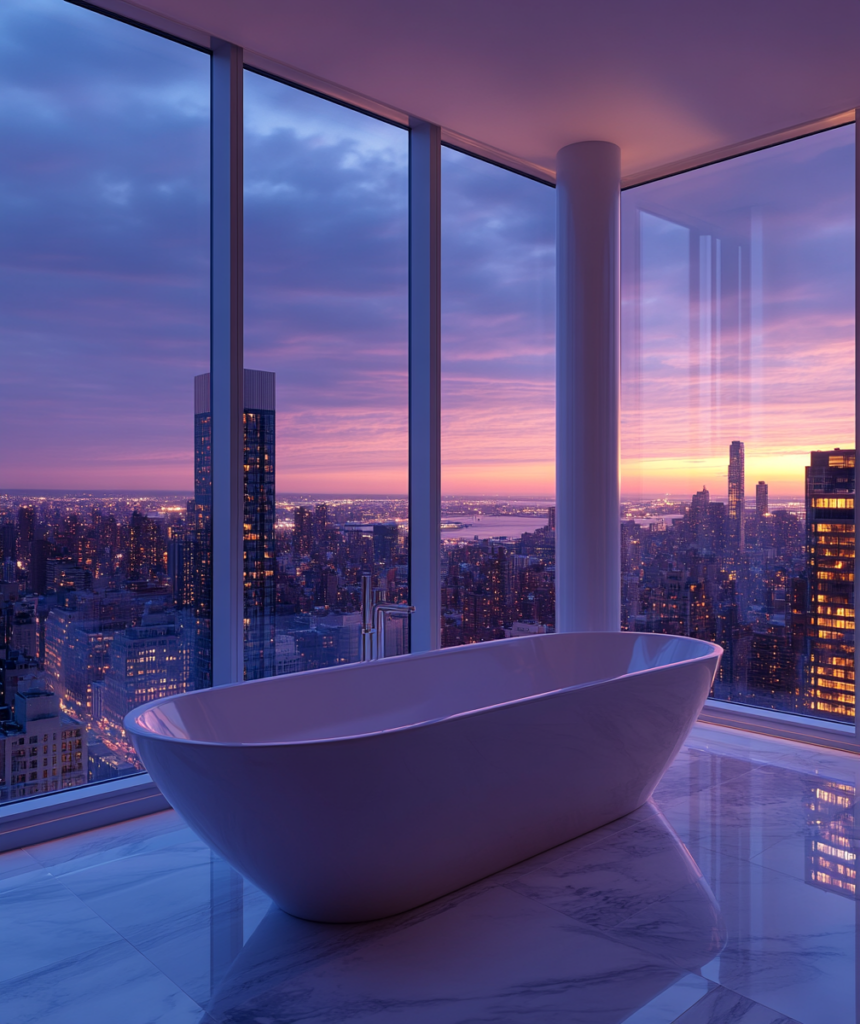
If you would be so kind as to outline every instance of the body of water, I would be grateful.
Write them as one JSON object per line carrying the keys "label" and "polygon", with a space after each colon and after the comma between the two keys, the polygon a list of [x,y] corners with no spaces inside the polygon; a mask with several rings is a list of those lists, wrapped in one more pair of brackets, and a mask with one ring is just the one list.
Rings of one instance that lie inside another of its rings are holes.
{"label": "body of water", "polygon": [[544,517],[504,516],[475,516],[443,515],[443,523],[450,524],[454,523],[461,524],[461,529],[442,529],[442,539],[448,541],[473,541],[476,537],[480,540],[501,537],[511,540],[519,539],[526,532],[532,532],[548,525],[548,519]]}

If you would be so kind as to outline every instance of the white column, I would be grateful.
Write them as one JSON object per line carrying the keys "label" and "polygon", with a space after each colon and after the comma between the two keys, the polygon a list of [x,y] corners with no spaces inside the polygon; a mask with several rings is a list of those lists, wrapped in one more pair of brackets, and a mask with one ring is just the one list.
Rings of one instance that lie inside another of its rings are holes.
{"label": "white column", "polygon": [[560,150],[557,160],[557,407],[556,626],[558,632],[620,629],[619,392],[620,376],[619,314],[620,149],[612,143],[596,141],[572,144]]}
{"label": "white column", "polygon": [[243,502],[244,498],[243,351],[242,202],[243,198],[242,149],[242,93],[243,49],[213,38],[211,69],[211,378],[212,459],[212,685],[227,684],[243,680]]}
{"label": "white column", "polygon": [[441,129],[437,126],[416,120],[410,121],[409,223],[409,459],[410,603],[416,608],[411,618],[411,652],[431,651],[440,647],[441,616],[440,575],[441,480],[441,427],[440,412],[441,366],[440,217]]}

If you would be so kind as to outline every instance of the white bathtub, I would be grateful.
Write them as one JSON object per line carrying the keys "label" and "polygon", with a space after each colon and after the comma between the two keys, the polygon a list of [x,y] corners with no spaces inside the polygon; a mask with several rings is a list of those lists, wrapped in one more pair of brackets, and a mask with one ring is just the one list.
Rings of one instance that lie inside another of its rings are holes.
{"label": "white bathtub", "polygon": [[409,909],[625,815],[645,802],[682,744],[711,687],[722,650],[717,645],[683,637],[621,633],[538,635],[293,675],[184,694],[141,706],[124,721],[141,759],[164,794],[201,838],[287,912],[311,920],[340,922],[374,919]]}

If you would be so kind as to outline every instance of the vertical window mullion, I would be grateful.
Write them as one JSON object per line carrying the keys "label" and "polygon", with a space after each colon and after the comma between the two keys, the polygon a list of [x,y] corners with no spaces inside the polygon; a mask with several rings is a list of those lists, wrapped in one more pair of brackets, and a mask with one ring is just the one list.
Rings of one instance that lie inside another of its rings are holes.
{"label": "vertical window mullion", "polygon": [[235,683],[243,679],[243,503],[244,499],[243,440],[242,229],[243,174],[242,91],[243,49],[213,38],[211,109],[212,124],[211,207],[211,380],[212,455],[212,685]]}
{"label": "vertical window mullion", "polygon": [[411,651],[418,652],[439,649],[441,621],[440,580],[441,472],[441,262],[440,258],[441,218],[441,128],[418,120],[410,123],[409,198],[409,472],[410,602],[415,608],[411,624]]}

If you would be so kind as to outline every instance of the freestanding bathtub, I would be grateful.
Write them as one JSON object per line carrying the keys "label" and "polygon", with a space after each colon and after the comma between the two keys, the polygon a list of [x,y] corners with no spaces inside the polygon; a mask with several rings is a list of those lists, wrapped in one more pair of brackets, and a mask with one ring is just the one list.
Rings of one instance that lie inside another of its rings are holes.
{"label": "freestanding bathtub", "polygon": [[623,633],[580,633],[530,636],[279,677],[183,694],[140,706],[124,721],[141,759],[169,801],[205,842],[289,913],[312,920],[338,922],[374,919],[407,910],[621,817],[644,803],[679,749],[708,695],[722,652],[717,645],[684,637]]}

